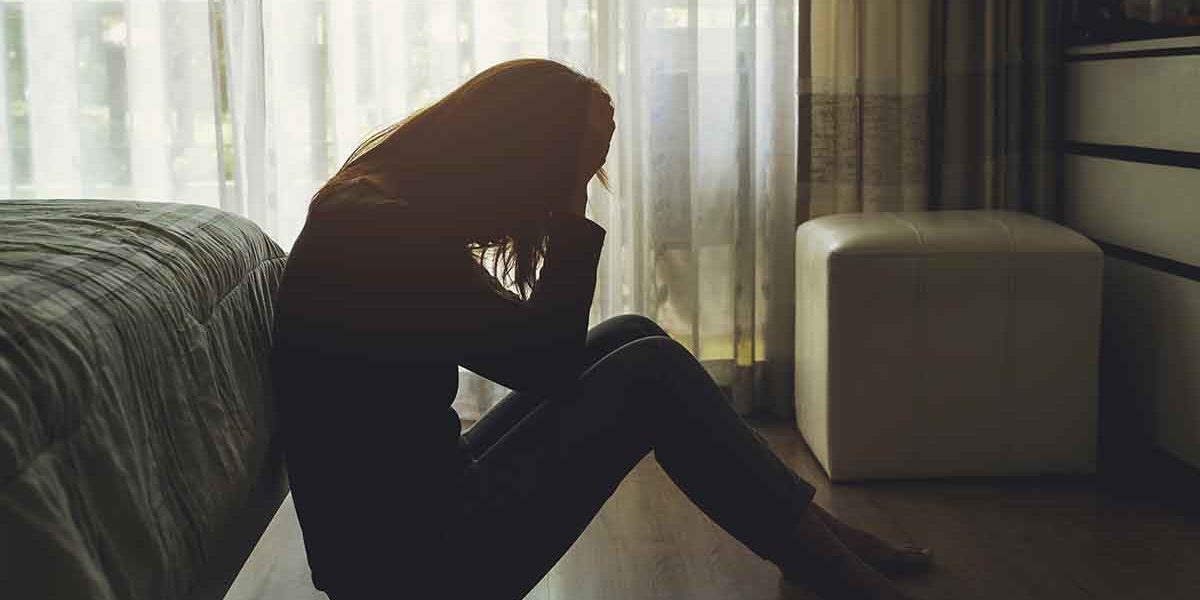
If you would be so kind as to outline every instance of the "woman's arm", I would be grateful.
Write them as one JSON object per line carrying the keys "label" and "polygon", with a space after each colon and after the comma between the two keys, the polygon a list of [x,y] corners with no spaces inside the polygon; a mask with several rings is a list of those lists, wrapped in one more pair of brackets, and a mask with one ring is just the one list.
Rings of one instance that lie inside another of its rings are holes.
{"label": "woman's arm", "polygon": [[454,363],[510,388],[535,393],[548,392],[579,378],[590,307],[596,280],[596,270],[605,232],[600,226],[580,216],[562,215],[551,221],[544,264],[528,301],[497,291],[465,248],[453,249],[432,240],[418,228],[373,240],[357,239],[354,258],[332,249],[326,265],[310,270],[308,290],[299,301],[311,306],[310,315],[329,315],[305,319],[299,325],[314,332],[307,338],[325,351],[341,348],[388,363],[410,365]]}
{"label": "woman's arm", "polygon": [[548,247],[541,272],[528,301],[523,302],[492,290],[485,280],[476,278],[461,290],[461,295],[447,300],[457,303],[464,318],[451,325],[449,341],[459,350],[457,363],[476,373],[512,389],[533,392],[545,392],[574,381],[580,373],[589,312],[596,281],[596,270],[605,233],[601,227],[582,217],[571,215],[555,218],[550,227]]}

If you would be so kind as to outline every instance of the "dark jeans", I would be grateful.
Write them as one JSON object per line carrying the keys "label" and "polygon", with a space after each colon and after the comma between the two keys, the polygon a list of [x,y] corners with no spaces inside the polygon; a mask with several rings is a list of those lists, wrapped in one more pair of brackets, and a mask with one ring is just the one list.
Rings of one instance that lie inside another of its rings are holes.
{"label": "dark jeans", "polygon": [[588,331],[587,354],[591,366],[581,376],[578,388],[568,397],[542,399],[515,392],[506,397],[463,436],[475,460],[462,475],[463,515],[450,535],[451,551],[464,571],[455,598],[523,598],[570,547],[626,475],[650,450],[677,486],[712,519],[761,557],[780,565],[789,548],[789,524],[798,521],[815,491],[770,451],[764,439],[738,416],[698,361],[647,318],[629,315],[607,320]]}

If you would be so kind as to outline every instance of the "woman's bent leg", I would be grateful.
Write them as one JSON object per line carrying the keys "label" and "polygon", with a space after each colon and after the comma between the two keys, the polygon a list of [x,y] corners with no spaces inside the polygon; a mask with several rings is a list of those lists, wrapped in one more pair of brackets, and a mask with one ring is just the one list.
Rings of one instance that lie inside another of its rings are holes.
{"label": "woman's bent leg", "polygon": [[[464,440],[473,456],[480,456],[509,430],[528,414],[541,402],[541,398],[513,391],[504,397],[464,434]],[[590,366],[621,346],[641,338],[667,335],[654,321],[639,315],[627,314],[609,318],[589,329],[584,350],[585,365]]]}
{"label": "woman's bent leg", "polygon": [[463,518],[451,536],[455,552],[476,570],[470,584],[496,598],[519,598],[526,594],[573,543],[623,478],[652,448],[665,471],[703,511],[760,556],[778,563],[790,557],[795,539],[791,526],[804,516],[813,491],[770,451],[731,407],[701,366],[686,349],[666,337],[648,337],[629,343],[604,357],[583,374],[577,395],[543,401],[481,456],[464,478]]}

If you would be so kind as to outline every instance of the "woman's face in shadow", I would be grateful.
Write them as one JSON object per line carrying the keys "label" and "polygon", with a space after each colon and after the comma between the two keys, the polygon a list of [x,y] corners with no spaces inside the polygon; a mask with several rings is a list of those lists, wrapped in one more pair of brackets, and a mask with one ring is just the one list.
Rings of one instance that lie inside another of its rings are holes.
{"label": "woman's face in shadow", "polygon": [[590,180],[600,168],[605,163],[615,128],[615,123],[614,119],[615,111],[609,95],[597,89],[590,97],[581,143],[579,172],[585,181]]}

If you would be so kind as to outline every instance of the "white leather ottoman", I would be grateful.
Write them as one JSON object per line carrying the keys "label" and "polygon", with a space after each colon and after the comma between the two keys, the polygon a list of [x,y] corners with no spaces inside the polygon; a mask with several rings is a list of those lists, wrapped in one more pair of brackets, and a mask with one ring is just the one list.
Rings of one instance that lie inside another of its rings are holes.
{"label": "white leather ottoman", "polygon": [[829,215],[799,225],[796,235],[796,425],[833,481],[861,479],[1082,472],[1094,471],[1096,444],[1096,407],[1102,255],[1097,246],[1078,233],[1030,215],[1005,211],[944,211],[938,212]]}

